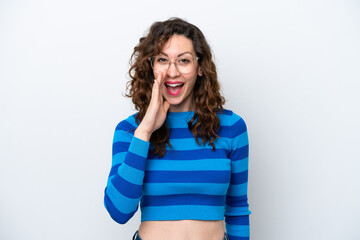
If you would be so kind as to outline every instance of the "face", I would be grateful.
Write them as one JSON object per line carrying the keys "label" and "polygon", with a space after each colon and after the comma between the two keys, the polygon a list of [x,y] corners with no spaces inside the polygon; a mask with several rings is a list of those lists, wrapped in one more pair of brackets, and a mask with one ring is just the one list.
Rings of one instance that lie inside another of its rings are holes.
{"label": "face", "polygon": [[[161,90],[162,94],[166,101],[170,102],[170,112],[181,112],[194,110],[192,101],[193,91],[194,86],[198,75],[202,77],[202,73],[197,61],[195,61],[193,67],[191,71],[187,73],[180,73],[177,67],[174,63],[169,64],[168,69],[163,71],[164,75],[164,83]],[[160,55],[165,57],[171,61],[175,61],[177,59],[182,56],[189,56],[189,52],[193,57],[196,57],[192,41],[188,38],[182,35],[172,35],[169,39],[165,44],[160,54]],[[159,73],[154,72],[156,79],[158,74]]]}

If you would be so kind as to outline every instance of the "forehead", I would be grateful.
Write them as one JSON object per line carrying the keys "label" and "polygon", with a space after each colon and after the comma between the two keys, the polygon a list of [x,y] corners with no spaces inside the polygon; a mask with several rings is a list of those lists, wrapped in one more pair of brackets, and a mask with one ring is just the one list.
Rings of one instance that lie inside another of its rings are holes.
{"label": "forehead", "polygon": [[194,54],[194,49],[192,40],[188,38],[183,35],[174,35],[169,38],[169,39],[164,45],[164,46],[161,52],[166,54],[169,56],[177,56],[185,52],[189,52],[193,54]]}

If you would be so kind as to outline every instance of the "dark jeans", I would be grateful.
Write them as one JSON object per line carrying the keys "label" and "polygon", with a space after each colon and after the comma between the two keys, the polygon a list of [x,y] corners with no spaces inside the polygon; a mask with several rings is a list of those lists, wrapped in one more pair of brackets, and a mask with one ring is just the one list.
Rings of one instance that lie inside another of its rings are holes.
{"label": "dark jeans", "polygon": [[[144,240],[142,239],[141,239],[138,233],[138,231],[136,231],[132,239],[133,240]],[[225,232],[224,234],[224,239],[222,240],[228,240],[227,234]]]}

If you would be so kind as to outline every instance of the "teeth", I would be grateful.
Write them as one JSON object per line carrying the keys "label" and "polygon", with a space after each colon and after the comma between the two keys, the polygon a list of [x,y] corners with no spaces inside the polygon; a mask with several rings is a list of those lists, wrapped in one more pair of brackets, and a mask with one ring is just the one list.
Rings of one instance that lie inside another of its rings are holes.
{"label": "teeth", "polygon": [[174,84],[165,84],[170,87],[175,87],[180,86],[183,84],[181,83],[178,83]]}

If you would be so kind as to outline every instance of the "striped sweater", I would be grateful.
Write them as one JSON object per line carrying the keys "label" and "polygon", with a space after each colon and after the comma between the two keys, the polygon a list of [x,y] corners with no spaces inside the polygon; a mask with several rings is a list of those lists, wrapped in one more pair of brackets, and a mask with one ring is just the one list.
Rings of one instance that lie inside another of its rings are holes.
{"label": "striped sweater", "polygon": [[105,192],[104,204],[111,217],[120,224],[126,223],[135,213],[138,209],[139,201],[141,210],[141,221],[194,219],[201,220],[225,220],[226,231],[230,240],[242,240],[249,239],[249,206],[247,200],[248,168],[248,138],[246,125],[242,118],[231,111],[225,110],[218,114],[220,121],[219,137],[214,142],[216,148],[214,152],[211,145],[198,145],[187,124],[193,116],[195,112],[169,112],[166,120],[170,133],[170,140],[171,146],[166,146],[166,155],[162,158],[148,154],[152,149],[151,144],[133,136],[134,132],[138,125],[134,114],[118,124],[115,130],[112,148],[112,164]]}

